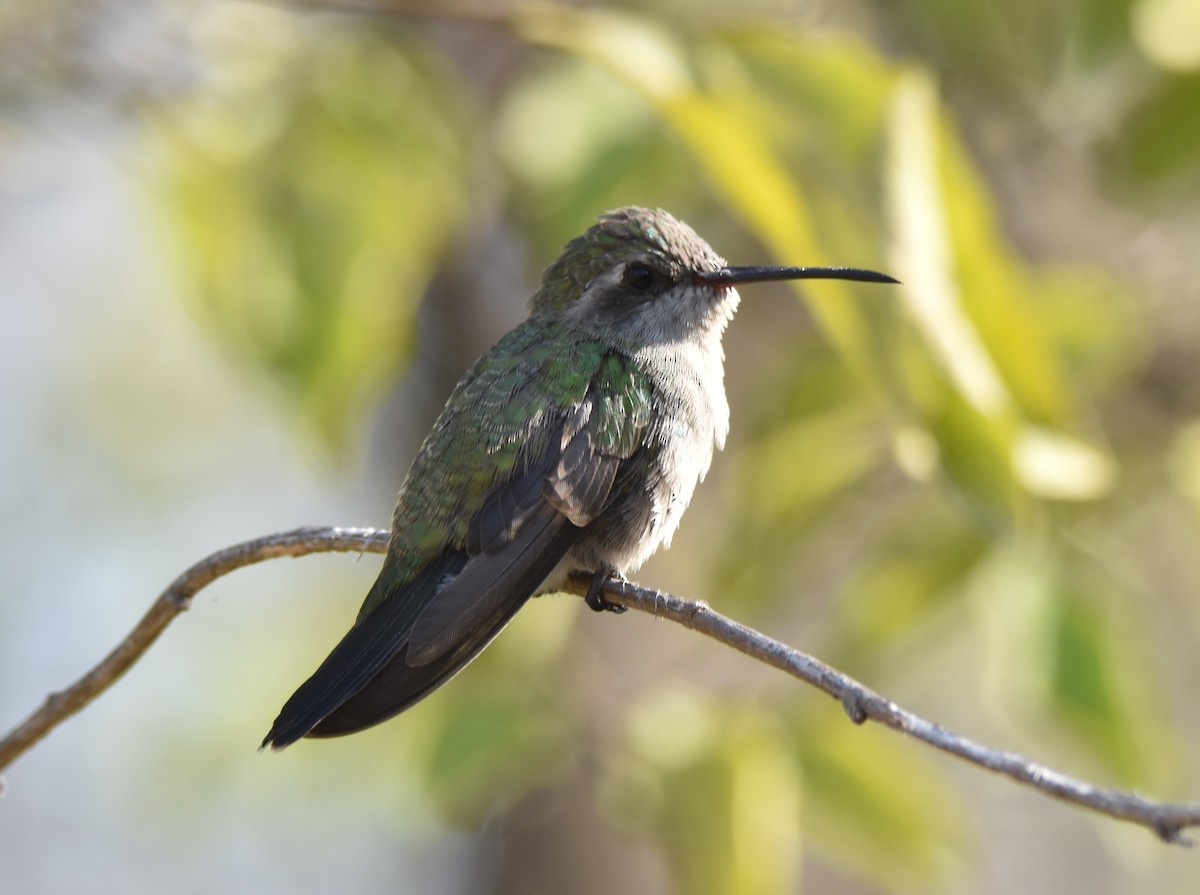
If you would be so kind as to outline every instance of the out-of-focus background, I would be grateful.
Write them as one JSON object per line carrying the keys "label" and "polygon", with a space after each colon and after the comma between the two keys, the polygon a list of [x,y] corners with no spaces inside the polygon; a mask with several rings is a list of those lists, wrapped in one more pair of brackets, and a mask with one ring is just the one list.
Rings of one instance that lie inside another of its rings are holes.
{"label": "out-of-focus background", "polygon": [[[1192,0],[959,0],[571,5],[550,3],[294,2],[19,0],[0,6],[0,724],[9,727],[111,649],[174,574],[217,547],[302,524],[385,525],[403,472],[458,374],[522,315],[541,268],[602,209],[628,203],[666,206],[734,262],[873,265],[905,280],[902,290],[829,283],[749,288],[726,340],[733,433],[670,549],[637,575],[642,582],[698,599],[820,656],[914,709],[988,743],[1016,749],[1093,781],[1175,799],[1199,796],[1200,688],[1200,7]],[[598,617],[567,597],[538,599],[460,678],[399,719],[363,734],[260,755],[254,749],[281,704],[350,623],[380,559],[325,555],[242,570],[209,588],[124,681],[10,768],[0,811],[0,889],[16,893],[561,893],[1195,893],[1200,859],[1138,829],[1065,807],[874,727],[853,728],[830,700],[695,635],[638,614]]]}

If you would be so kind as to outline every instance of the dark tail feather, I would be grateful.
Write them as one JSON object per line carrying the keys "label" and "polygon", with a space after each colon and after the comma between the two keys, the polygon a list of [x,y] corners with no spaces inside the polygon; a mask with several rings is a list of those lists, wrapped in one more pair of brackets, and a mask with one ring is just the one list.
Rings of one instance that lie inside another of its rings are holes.
{"label": "dark tail feather", "polygon": [[[429,566],[405,591],[382,601],[371,614],[358,620],[309,679],[303,683],[284,705],[261,746],[280,749],[305,736],[314,726],[362,688],[404,648],[414,622],[446,576],[457,574],[468,560],[464,553],[451,553]],[[373,587],[386,587],[387,566]]]}
{"label": "dark tail feather", "polygon": [[[578,529],[548,506],[528,522],[517,539],[505,550],[492,556],[474,556],[459,575],[441,589],[411,628],[408,641],[374,678],[317,724],[307,735],[318,737],[330,737],[351,733],[381,722],[413,705],[459,672],[492,641],[555,568],[578,535]],[[416,631],[421,628],[427,614],[433,614],[434,644],[446,644],[409,659],[409,653],[417,644]]]}
{"label": "dark tail feather", "polygon": [[[285,704],[262,745],[280,749],[305,736],[328,737],[354,732],[380,722],[407,708],[451,678],[485,648],[565,556],[580,531],[547,504],[524,524],[517,538],[497,554],[467,558],[465,553],[449,554],[429,568],[403,592],[385,597],[370,614],[358,621],[316,671]],[[428,638],[410,666],[408,655],[414,629],[429,611]],[[375,587],[384,587],[386,567]]]}
{"label": "dark tail feather", "polygon": [[384,721],[412,706],[458,673],[487,646],[528,599],[526,595],[508,606],[504,615],[493,622],[490,628],[480,631],[480,636],[473,638],[428,664],[412,667],[406,663],[407,645],[365,686],[330,713],[304,735],[315,738],[334,737],[359,731]]}

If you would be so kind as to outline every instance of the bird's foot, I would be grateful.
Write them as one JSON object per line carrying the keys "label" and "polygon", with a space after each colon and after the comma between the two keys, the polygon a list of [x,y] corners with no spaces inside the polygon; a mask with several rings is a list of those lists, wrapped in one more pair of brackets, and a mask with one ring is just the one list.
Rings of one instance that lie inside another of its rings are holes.
{"label": "bird's foot", "polygon": [[603,593],[604,586],[610,582],[625,583],[626,579],[619,571],[610,566],[601,566],[594,574],[590,583],[585,599],[586,604],[593,610],[598,612],[607,611],[618,614],[626,611],[627,607],[610,601],[604,598]]}

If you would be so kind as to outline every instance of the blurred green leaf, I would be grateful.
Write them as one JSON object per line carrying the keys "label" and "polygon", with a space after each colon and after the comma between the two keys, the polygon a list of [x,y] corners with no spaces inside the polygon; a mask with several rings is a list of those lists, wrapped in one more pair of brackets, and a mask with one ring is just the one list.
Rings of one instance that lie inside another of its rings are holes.
{"label": "blurred green leaf", "polygon": [[747,707],[723,705],[688,690],[659,689],[631,709],[628,748],[610,763],[608,779],[603,783],[602,803],[616,822],[622,823],[631,813],[660,837],[673,871],[677,890],[692,895],[768,895],[793,890],[800,854],[800,787],[788,730],[770,715]]}
{"label": "blurred green leaf", "polygon": [[1045,334],[1055,347],[1063,368],[1069,370],[1072,384],[1093,403],[1106,400],[1122,387],[1145,360],[1149,339],[1146,321],[1139,312],[1140,298],[1127,286],[1096,268],[1077,267],[1047,267],[1035,272],[1030,294],[1037,297],[1040,324]]}
{"label": "blurred green leaf", "polygon": [[914,71],[898,82],[893,121],[894,155],[890,173],[899,240],[897,263],[915,317],[967,399],[988,416],[1009,412],[1013,400],[1035,421],[1060,425],[1070,418],[1071,398],[1058,363],[1033,311],[1035,292],[1021,275],[1021,267],[1001,239],[991,199],[935,103],[929,79]]}
{"label": "blurred green leaf", "polygon": [[[526,228],[539,256],[552,257],[561,249],[565,236],[591,224],[598,211],[631,203],[667,207],[683,219],[694,219],[705,198],[695,190],[695,172],[663,130],[650,104],[624,83],[587,61],[561,54],[544,60],[517,78],[497,109],[497,153],[502,167],[513,176],[512,215]],[[590,97],[586,104],[579,103],[579,96]]]}
{"label": "blurred green leaf", "polygon": [[488,815],[503,807],[510,807],[533,788],[545,785],[564,771],[569,750],[565,727],[555,718],[546,714],[545,705],[531,700],[484,698],[459,699],[446,714],[433,739],[429,764],[423,769],[425,782],[439,813],[450,822],[466,827],[475,827]]}
{"label": "blurred green leaf", "polygon": [[1022,96],[1046,83],[1056,73],[1063,35],[1074,33],[1070,25],[1079,17],[1077,9],[1082,4],[1073,0],[1017,0],[1002,5],[958,2],[954,0],[921,0],[897,8],[891,20],[908,34],[913,43],[921,48],[921,55],[936,59],[940,68],[953,74],[960,90],[971,89],[982,92],[996,100]]}
{"label": "blurred green leaf", "polygon": [[825,854],[887,891],[926,891],[946,884],[961,865],[970,846],[961,802],[945,785],[928,752],[914,745],[906,746],[882,730],[851,725],[839,707],[824,701],[819,709],[807,703],[796,732],[806,797],[805,830]]}
{"label": "blurred green leaf", "polygon": [[1107,772],[1119,785],[1139,788],[1167,786],[1177,775],[1178,759],[1175,745],[1165,731],[1155,672],[1147,651],[1147,635],[1129,604],[1094,567],[1080,567],[1030,545],[1014,544],[998,550],[979,569],[971,590],[988,648],[984,662],[990,684],[1003,706],[1020,716],[1034,716],[1037,726],[1054,731]]}
{"label": "blurred green leaf", "polygon": [[860,480],[867,471],[878,462],[886,447],[872,415],[862,406],[848,406],[781,421],[766,435],[743,451],[740,496],[758,509],[766,523],[818,511],[824,503],[843,489]]}
{"label": "blurred green leaf", "polygon": [[1122,785],[1164,791],[1178,783],[1178,753],[1165,733],[1157,681],[1145,651],[1145,632],[1105,594],[1098,600],[1096,592],[1080,589],[1087,583],[1097,585],[1097,579],[1069,582],[1053,618],[1053,645],[1051,675],[1052,706],[1056,716],[1084,748],[1091,752]]}
{"label": "blurred green leaf", "polygon": [[[411,347],[413,314],[418,301],[464,211],[467,191],[466,150],[456,118],[461,104],[452,78],[426,52],[390,40],[311,32],[272,10],[254,9],[249,15],[271,20],[240,22],[245,28],[279,27],[272,55],[241,45],[244,35],[213,40],[210,82],[190,100],[154,112],[157,163],[163,189],[162,218],[177,237],[178,252],[198,313],[227,346],[277,381],[300,412],[332,446],[340,444],[374,397],[397,372]],[[226,10],[212,15],[245,15]]]}
{"label": "blurred green leaf", "polygon": [[[979,529],[962,525],[937,494],[924,490],[912,493],[892,511],[887,527],[844,586],[848,598],[836,604],[833,622],[836,662],[861,674],[863,668],[890,667],[889,658],[910,643],[912,636],[958,601],[976,563],[985,555],[988,543]],[[913,526],[913,519],[921,519],[921,525]]]}
{"label": "blurred green leaf", "polygon": [[1097,64],[1126,49],[1129,43],[1130,12],[1134,4],[1132,0],[1090,0],[1074,4],[1077,23],[1075,30],[1075,42],[1082,61],[1086,64]]}
{"label": "blurred green leaf", "polygon": [[947,389],[939,403],[925,408],[926,422],[939,447],[942,468],[976,518],[994,531],[1001,531],[1028,513],[1031,504],[1015,479],[1011,453],[1014,436],[1011,428],[988,417],[966,402],[959,393]]}
{"label": "blurred green leaf", "polygon": [[1200,118],[1193,113],[1200,103],[1200,73],[1164,76],[1131,110],[1103,150],[1108,169],[1117,180],[1173,201],[1194,193],[1200,185]]}
{"label": "blurred green leaf", "polygon": [[[816,38],[801,30],[747,26],[727,31],[721,44],[734,56],[738,67],[729,72],[729,64],[707,66],[713,82],[730,81],[743,87],[747,108],[754,112],[754,128],[768,135],[783,152],[796,176],[803,178],[809,190],[820,190],[827,185],[842,196],[842,204],[875,206],[873,191],[878,185],[878,176],[863,173],[877,171],[882,124],[894,77],[891,65],[869,46],[849,35],[829,34]],[[860,202],[846,203],[846,190]],[[793,114],[779,115],[781,108],[791,109]]]}
{"label": "blurred green leaf", "polygon": [[404,716],[420,725],[404,735],[419,744],[421,775],[430,797],[442,817],[458,826],[474,827],[500,807],[510,807],[534,789],[551,784],[571,768],[576,754],[576,720],[552,671],[562,664],[580,601],[548,598],[539,599],[516,617],[496,643],[471,664],[451,685],[439,690],[438,699],[425,701]]}
{"label": "blurred green leaf", "polygon": [[[517,178],[536,187],[549,200],[563,191],[578,191],[581,183],[608,180],[595,174],[595,166],[604,166],[610,153],[642,134],[651,118],[650,109],[624,85],[603,73],[570,57],[552,57],[517,80],[508,91],[498,117],[496,140],[498,154]],[[629,158],[620,170],[644,167]],[[586,105],[576,102],[580,95],[590,97]]]}
{"label": "blurred green leaf", "polygon": [[[923,373],[924,385],[912,392],[930,430],[939,439],[944,468],[975,504],[1018,519],[1023,512],[1017,489],[1055,499],[1096,499],[1108,490],[1116,473],[1113,461],[1103,450],[1052,428],[1074,426],[1081,415],[1042,318],[1030,299],[1038,290],[1000,238],[989,198],[956,139],[938,113],[929,79],[912,71],[898,81],[893,120],[891,191],[899,243],[896,266],[906,284],[905,295],[914,320],[958,396],[939,395],[935,378]],[[915,371],[923,361],[909,355],[909,371]]]}
{"label": "blurred green leaf", "polygon": [[[806,533],[827,518],[838,504],[861,487],[864,480],[888,453],[888,440],[869,406],[847,402],[842,406],[782,419],[744,447],[738,454],[730,483],[730,502],[739,516],[728,525],[727,544],[716,575],[721,591],[734,594],[745,611],[774,604],[792,595],[795,585],[787,585]],[[746,555],[756,556],[756,562],[745,562]]]}

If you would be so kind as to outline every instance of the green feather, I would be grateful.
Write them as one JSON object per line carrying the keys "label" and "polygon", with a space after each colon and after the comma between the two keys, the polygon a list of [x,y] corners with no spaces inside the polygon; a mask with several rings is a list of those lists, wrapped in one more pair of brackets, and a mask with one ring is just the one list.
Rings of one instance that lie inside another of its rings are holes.
{"label": "green feather", "polygon": [[359,617],[367,615],[385,599],[398,592],[447,549],[463,549],[471,517],[496,487],[511,478],[530,458],[542,456],[567,409],[582,402],[591,389],[597,398],[588,425],[597,452],[625,459],[640,445],[650,421],[652,390],[649,378],[628,359],[597,341],[573,340],[565,325],[541,322],[521,324],[470,369],[455,389],[418,454],[399,495],[394,517],[392,542],[380,583],[366,600]]}

